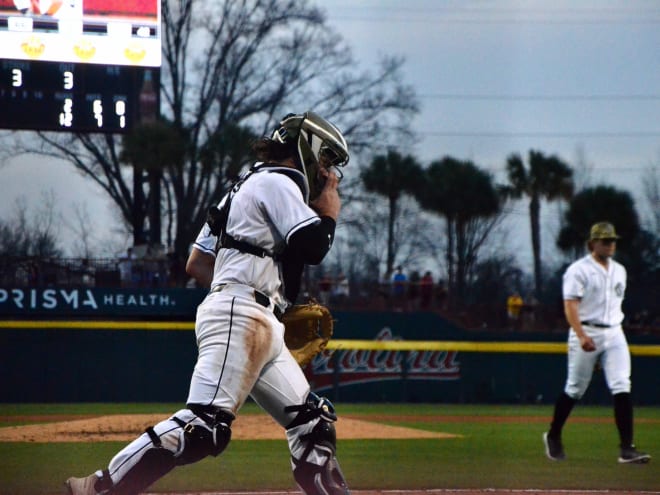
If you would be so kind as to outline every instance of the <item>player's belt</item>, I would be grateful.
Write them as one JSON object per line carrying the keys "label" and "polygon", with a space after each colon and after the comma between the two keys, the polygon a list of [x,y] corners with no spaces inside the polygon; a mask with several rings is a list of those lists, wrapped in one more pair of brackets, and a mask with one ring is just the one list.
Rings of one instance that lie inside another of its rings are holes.
{"label": "player's belt", "polygon": [[[255,289],[250,288],[249,286],[233,284],[220,284],[213,287],[210,292],[214,293],[222,291],[230,287],[241,287],[247,290],[241,292],[246,295],[251,295],[257,303],[266,308],[271,308],[271,302],[270,298],[261,292]],[[279,320],[282,315],[282,312],[278,306],[273,303],[272,305],[274,314]]]}
{"label": "player's belt", "polygon": [[585,321],[581,321],[581,324],[584,325],[599,328],[610,328],[616,326],[614,325],[609,325],[600,323]]}

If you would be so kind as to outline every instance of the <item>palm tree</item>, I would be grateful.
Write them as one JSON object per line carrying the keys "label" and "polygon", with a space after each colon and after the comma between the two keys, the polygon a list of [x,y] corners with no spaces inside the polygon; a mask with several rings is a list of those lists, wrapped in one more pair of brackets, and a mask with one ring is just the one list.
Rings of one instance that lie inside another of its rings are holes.
{"label": "palm tree", "polygon": [[422,169],[414,157],[410,155],[404,156],[393,150],[389,150],[387,155],[378,155],[372,161],[369,167],[361,171],[361,179],[367,191],[379,194],[387,198],[389,203],[386,273],[391,274],[393,270],[395,254],[394,224],[398,213],[398,203],[401,196],[404,192],[414,192],[419,184],[422,173]]}
{"label": "palm tree", "polygon": [[507,160],[507,169],[510,186],[507,190],[509,195],[514,198],[529,197],[529,210],[534,266],[535,291],[538,297],[541,291],[542,279],[540,225],[540,218],[541,198],[550,201],[561,199],[569,200],[573,194],[574,186],[572,169],[557,156],[546,156],[539,151],[529,150],[528,169],[524,165],[523,160],[519,154],[511,154]]}
{"label": "palm tree", "polygon": [[422,207],[440,214],[446,218],[447,251],[446,256],[449,289],[452,300],[463,299],[468,272],[476,260],[476,252],[491,229],[482,229],[483,234],[476,240],[473,235],[476,227],[477,219],[495,216],[500,210],[500,198],[489,174],[481,170],[473,162],[457,160],[451,157],[446,157],[441,160],[431,163],[425,174],[425,178],[416,195]]}
{"label": "palm tree", "polygon": [[563,225],[557,240],[557,246],[563,251],[576,257],[583,253],[590,228],[595,222],[607,221],[614,224],[618,233],[623,239],[617,249],[619,255],[624,254],[631,248],[631,241],[637,237],[641,229],[639,219],[632,196],[626,191],[620,190],[610,186],[601,185],[596,187],[584,189],[576,194],[571,200],[565,213]]}

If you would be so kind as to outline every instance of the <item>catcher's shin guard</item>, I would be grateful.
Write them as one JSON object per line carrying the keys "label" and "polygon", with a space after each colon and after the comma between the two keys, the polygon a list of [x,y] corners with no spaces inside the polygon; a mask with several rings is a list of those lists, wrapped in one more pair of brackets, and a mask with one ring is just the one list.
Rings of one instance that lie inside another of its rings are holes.
{"label": "catcher's shin guard", "polygon": [[286,407],[286,411],[298,411],[298,416],[287,426],[287,435],[292,456],[291,460],[295,481],[306,495],[346,495],[350,492],[336,457],[336,433],[334,423],[337,418],[331,403],[326,399],[311,393],[303,405]]}
{"label": "catcher's shin guard", "polygon": [[189,409],[185,409],[154,427],[147,428],[144,434],[119,453],[111,462],[108,471],[104,472],[104,477],[115,481],[107,493],[114,495],[137,495],[177,466],[196,462],[208,456],[218,456],[227,446],[231,438],[231,424],[233,416],[222,411],[202,411],[193,406],[194,412]]}

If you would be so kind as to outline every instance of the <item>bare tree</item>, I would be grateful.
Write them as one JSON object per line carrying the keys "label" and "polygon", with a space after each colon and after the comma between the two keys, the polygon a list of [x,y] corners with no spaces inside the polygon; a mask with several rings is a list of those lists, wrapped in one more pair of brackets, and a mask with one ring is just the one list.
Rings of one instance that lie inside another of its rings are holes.
{"label": "bare tree", "polygon": [[56,235],[57,227],[60,222],[59,213],[54,209],[55,197],[53,191],[43,192],[39,208],[28,213],[27,201],[25,197],[19,197],[15,205],[13,217],[4,221],[0,220],[0,257],[4,259],[12,257],[56,257],[63,254]]}
{"label": "bare tree", "polygon": [[73,249],[73,255],[82,258],[90,258],[94,257],[94,249],[92,245],[96,232],[90,230],[89,226],[93,224],[90,219],[89,213],[84,204],[78,203],[73,206],[73,219],[64,219],[64,225],[72,231],[77,241]]}
{"label": "bare tree", "polygon": [[[161,80],[162,114],[186,143],[184,159],[164,166],[161,179],[166,212],[172,217],[172,247],[179,258],[185,257],[188,247],[205,219],[206,208],[222,196],[237,166],[247,163],[248,157],[237,155],[234,150],[217,147],[234,125],[258,135],[266,134],[287,112],[313,109],[338,124],[347,136],[353,155],[367,152],[377,135],[379,142],[387,142],[390,135],[407,133],[409,120],[417,108],[413,91],[401,81],[402,59],[387,56],[373,73],[360,71],[345,41],[327,25],[324,12],[305,0],[226,0],[210,4],[195,0],[163,1],[163,72]],[[132,188],[133,170],[121,162],[122,140],[113,135],[39,133],[42,145],[29,151],[65,159],[101,187],[117,206],[124,221],[135,230],[135,223],[146,214],[149,181],[138,180],[139,189]],[[207,161],[209,147],[214,149],[213,160]]]}
{"label": "bare tree", "polygon": [[415,200],[411,197],[405,194],[399,198],[399,206],[392,221],[392,234],[388,230],[391,220],[390,211],[387,207],[389,200],[375,194],[371,194],[358,200],[354,200],[346,211],[337,228],[336,247],[329,255],[328,264],[342,265],[350,261],[356,275],[363,279],[373,281],[381,279],[382,274],[389,275],[388,264],[390,249],[398,264],[411,268],[415,268],[433,259],[433,252],[437,239],[436,230],[427,215],[423,213]]}

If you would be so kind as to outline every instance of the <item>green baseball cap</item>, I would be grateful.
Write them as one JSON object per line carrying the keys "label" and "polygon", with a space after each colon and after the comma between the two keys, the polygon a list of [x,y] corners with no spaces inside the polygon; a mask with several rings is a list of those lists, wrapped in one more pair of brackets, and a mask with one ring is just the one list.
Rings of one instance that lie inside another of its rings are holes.
{"label": "green baseball cap", "polygon": [[600,222],[593,225],[590,230],[590,235],[589,240],[608,239],[618,239],[621,237],[616,234],[615,227],[611,223],[607,222]]}

